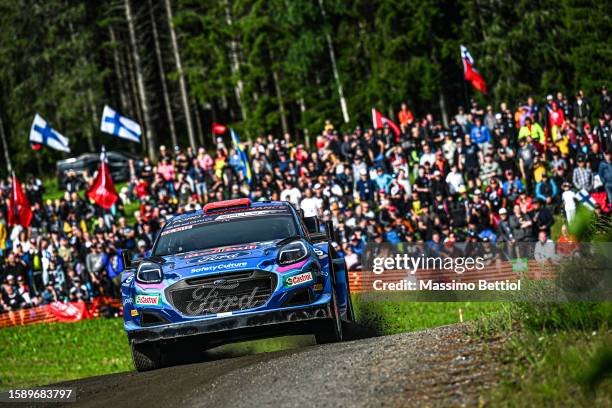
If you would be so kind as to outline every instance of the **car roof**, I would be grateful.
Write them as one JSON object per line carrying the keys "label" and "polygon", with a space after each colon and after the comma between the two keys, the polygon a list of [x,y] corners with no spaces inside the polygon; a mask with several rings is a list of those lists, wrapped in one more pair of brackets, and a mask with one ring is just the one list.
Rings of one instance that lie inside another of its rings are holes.
{"label": "car roof", "polygon": [[[274,206],[275,207],[291,207],[291,203],[284,201],[251,201],[249,208],[237,209],[231,210],[236,212],[247,211],[258,208]],[[173,222],[179,221],[182,219],[196,215],[205,215],[204,211],[205,210],[201,209],[188,212],[174,216],[170,221]],[[214,212],[210,214],[210,215],[214,215]]]}

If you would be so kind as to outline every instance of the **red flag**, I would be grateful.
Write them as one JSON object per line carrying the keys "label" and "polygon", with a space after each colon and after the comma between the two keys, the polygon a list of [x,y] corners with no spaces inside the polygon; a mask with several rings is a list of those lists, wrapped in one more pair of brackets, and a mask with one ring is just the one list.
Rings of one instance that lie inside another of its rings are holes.
{"label": "red flag", "polygon": [[45,310],[49,313],[54,315],[59,321],[66,322],[76,322],[85,318],[90,320],[91,316],[86,307],[86,304],[82,301],[65,303],[56,301],[44,306]]}
{"label": "red flag", "polygon": [[100,159],[101,160],[97,175],[91,187],[87,190],[86,195],[98,205],[107,210],[111,208],[118,199],[118,196],[115,189],[106,160],[106,155],[103,147]]}
{"label": "red flag", "polygon": [[392,121],[384,116],[373,108],[372,111],[373,126],[375,129],[382,128],[386,125],[395,133],[396,137],[399,137],[400,133],[399,127]]}
{"label": "red flag", "polygon": [[471,82],[472,86],[483,94],[487,94],[487,87],[485,82],[483,78],[479,73],[474,66],[474,61],[472,57],[465,46],[460,45],[461,53],[464,69],[464,80]]}
{"label": "red flag", "polygon": [[11,193],[9,200],[8,217],[9,225],[16,225],[18,224],[26,228],[30,225],[32,217],[32,213],[30,204],[26,196],[23,191],[21,186],[15,175],[12,175],[13,183]]}
{"label": "red flag", "polygon": [[224,134],[226,131],[227,130],[225,126],[221,124],[213,122],[212,125],[212,130],[213,134],[219,134],[217,135]]}

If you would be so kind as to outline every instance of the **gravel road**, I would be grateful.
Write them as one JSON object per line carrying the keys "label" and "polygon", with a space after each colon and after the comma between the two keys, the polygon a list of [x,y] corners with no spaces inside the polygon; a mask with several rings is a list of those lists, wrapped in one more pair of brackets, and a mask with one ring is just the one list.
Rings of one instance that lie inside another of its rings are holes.
{"label": "gravel road", "polygon": [[166,407],[173,406],[212,407],[341,407],[478,406],[481,402],[485,391],[498,381],[500,367],[491,356],[502,346],[500,341],[486,342],[468,336],[465,325],[453,325],[423,331],[363,339],[328,345],[317,345],[278,352],[257,354],[179,366],[143,373],[125,373],[96,377],[65,383],[61,385],[77,387],[78,402],[68,406],[116,408],[126,406]]}

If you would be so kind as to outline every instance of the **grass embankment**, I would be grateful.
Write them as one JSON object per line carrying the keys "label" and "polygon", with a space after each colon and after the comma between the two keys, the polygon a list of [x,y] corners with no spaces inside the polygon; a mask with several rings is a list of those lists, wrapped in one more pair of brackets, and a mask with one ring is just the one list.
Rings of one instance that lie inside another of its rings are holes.
{"label": "grass embankment", "polygon": [[502,382],[488,397],[491,406],[573,406],[577,407],[592,406],[612,406],[612,303],[608,302],[540,303],[509,303],[496,316],[481,319],[476,326],[477,334],[484,336],[511,335],[500,358],[508,367]]}
{"label": "grass embankment", "polygon": [[131,360],[128,343],[124,332],[122,319],[95,319],[76,323],[64,323],[42,324],[0,329],[0,389],[45,384],[59,381],[131,370]]}
{"label": "grass embankment", "polygon": [[[495,316],[482,319],[477,325],[477,334],[485,336],[510,335],[502,357],[509,364],[505,380],[490,395],[491,406],[612,406],[612,301],[594,302],[569,301],[564,303],[518,302],[508,303],[505,309]],[[561,268],[557,283],[561,293],[570,299],[585,300],[578,297],[586,290],[598,295],[592,299],[609,299],[611,284],[610,265],[612,261],[612,253],[609,249],[612,242],[612,221],[608,218],[597,218],[590,211],[580,208],[576,218],[569,228],[571,233],[582,243],[596,242],[603,243],[589,248],[589,257],[586,263],[580,259],[568,262],[567,267]],[[536,295],[540,292],[542,301],[548,297],[536,286]]]}
{"label": "grass embankment", "polygon": [[[75,323],[60,323],[9,328],[0,330],[0,389],[31,386],[73,379],[133,370],[131,357],[121,319],[99,319]],[[461,308],[464,319],[471,320],[483,317],[498,309],[502,304],[466,302],[448,303],[418,302],[391,302],[372,299],[361,301],[357,295],[354,301],[358,321],[373,334],[392,334],[459,322],[459,309]],[[315,344],[312,336],[295,336],[244,342],[220,347],[211,351],[211,358],[281,350]]]}

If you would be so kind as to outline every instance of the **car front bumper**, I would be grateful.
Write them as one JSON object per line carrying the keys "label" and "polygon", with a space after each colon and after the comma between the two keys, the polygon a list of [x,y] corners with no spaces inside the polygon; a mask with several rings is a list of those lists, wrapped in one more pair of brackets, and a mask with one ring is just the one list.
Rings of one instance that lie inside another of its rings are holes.
{"label": "car front bumper", "polygon": [[157,341],[185,340],[186,339],[204,342],[211,344],[221,344],[235,341],[286,334],[301,334],[312,333],[317,325],[321,320],[331,318],[333,314],[330,302],[321,304],[309,305],[250,313],[238,314],[231,316],[212,319],[205,319],[179,323],[167,324],[128,331],[128,338],[131,342],[138,343]]}

